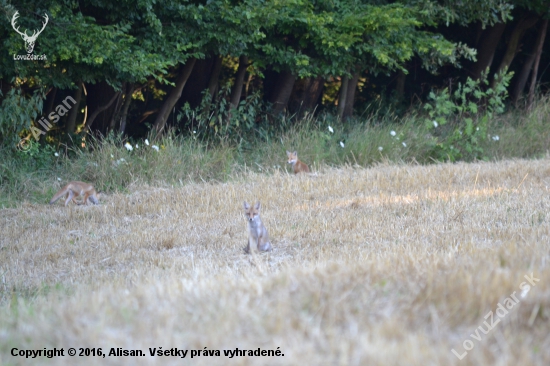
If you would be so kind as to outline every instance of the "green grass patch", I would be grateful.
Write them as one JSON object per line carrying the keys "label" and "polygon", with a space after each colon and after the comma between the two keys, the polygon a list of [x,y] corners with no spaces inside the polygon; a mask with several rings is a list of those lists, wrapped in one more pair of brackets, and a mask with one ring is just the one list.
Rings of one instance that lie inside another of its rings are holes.
{"label": "green grass patch", "polygon": [[[264,130],[256,130],[234,139],[215,138],[203,139],[198,135],[183,136],[170,132],[157,139],[125,141],[111,136],[100,140],[88,138],[85,148],[56,148],[35,144],[25,153],[8,147],[0,148],[0,207],[12,207],[24,201],[34,204],[45,204],[62,185],[69,181],[80,180],[94,184],[102,192],[123,192],[133,184],[145,184],[161,186],[183,185],[189,182],[216,181],[227,181],[247,170],[266,173],[276,170],[291,171],[286,162],[286,150],[298,150],[299,158],[315,170],[327,166],[357,165],[365,167],[381,162],[409,162],[425,164],[446,159],[433,156],[434,145],[449,133],[456,133],[461,122],[456,120],[435,128],[427,128],[425,119],[415,114],[403,116],[373,114],[343,123],[331,115],[307,116],[292,123],[285,122],[286,128],[266,134]],[[550,145],[550,99],[540,98],[530,112],[512,110],[488,120],[487,133],[478,143],[478,153],[482,151],[484,160],[495,160],[515,158],[537,158],[547,155]],[[463,160],[476,160],[476,156],[463,152]]]}

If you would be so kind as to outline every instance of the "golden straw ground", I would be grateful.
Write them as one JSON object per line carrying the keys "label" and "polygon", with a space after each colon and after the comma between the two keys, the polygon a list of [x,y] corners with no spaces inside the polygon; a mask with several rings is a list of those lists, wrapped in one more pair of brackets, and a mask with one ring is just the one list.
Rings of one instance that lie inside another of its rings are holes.
{"label": "golden straw ground", "polygon": [[[20,208],[0,210],[0,289],[0,364],[28,364],[32,361],[10,355],[11,348],[30,349],[82,347],[142,349],[147,357],[64,358],[42,361],[49,364],[92,364],[281,365],[285,364],[332,365],[545,365],[550,364],[550,160],[420,166],[379,166],[369,169],[324,169],[316,177],[282,174],[262,175],[251,173],[228,183],[190,184],[174,188],[137,187],[132,195],[113,194],[102,199],[100,206],[49,206],[45,204],[23,204]],[[270,234],[274,252],[253,256],[242,253],[247,240],[247,224],[242,212],[243,200],[262,202],[262,219]],[[515,290],[518,297],[524,275],[533,273],[539,281],[492,330],[478,341],[470,337],[487,320],[483,318]],[[149,347],[221,350],[222,357],[174,358],[149,356]],[[280,349],[285,357],[223,357],[223,350],[246,349]],[[473,347],[461,361],[451,351],[464,352],[464,340],[472,340]]]}

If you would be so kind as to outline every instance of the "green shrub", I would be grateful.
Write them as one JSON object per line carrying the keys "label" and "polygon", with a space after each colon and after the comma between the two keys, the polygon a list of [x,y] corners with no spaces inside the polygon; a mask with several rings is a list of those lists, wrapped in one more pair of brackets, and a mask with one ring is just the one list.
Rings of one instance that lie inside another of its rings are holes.
{"label": "green shrub", "polygon": [[[497,81],[494,88],[488,88],[487,70],[478,81],[468,78],[465,84],[459,83],[454,93],[450,94],[447,88],[437,93],[431,92],[429,96],[430,102],[426,103],[424,108],[427,112],[429,118],[426,118],[426,126],[431,133],[431,143],[430,154],[435,159],[442,161],[448,160],[452,161],[480,159],[487,160],[488,156],[484,154],[483,143],[487,138],[487,127],[490,120],[496,115],[503,113],[505,109],[504,100],[507,95],[507,86],[514,73],[494,76]],[[448,124],[447,128],[443,127]]]}

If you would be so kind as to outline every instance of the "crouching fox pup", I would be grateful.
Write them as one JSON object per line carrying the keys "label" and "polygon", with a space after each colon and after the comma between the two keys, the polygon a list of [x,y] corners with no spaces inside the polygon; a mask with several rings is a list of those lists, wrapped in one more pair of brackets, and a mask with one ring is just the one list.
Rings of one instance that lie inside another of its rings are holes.
{"label": "crouching fox pup", "polygon": [[248,221],[249,235],[248,244],[245,249],[245,252],[248,253],[262,251],[271,251],[272,247],[269,241],[268,233],[266,228],[261,221],[259,213],[260,209],[260,204],[259,200],[252,208],[245,200],[244,204],[245,216]]}
{"label": "crouching fox pup", "polygon": [[307,173],[310,171],[308,166],[304,163],[298,159],[297,150],[292,153],[288,151],[287,150],[288,162],[290,164],[292,164],[294,174],[297,174],[302,172]]}
{"label": "crouching fox pup", "polygon": [[72,200],[74,204],[79,204],[79,203],[74,199],[79,196],[83,196],[83,200],[80,204],[88,204],[88,199],[94,204],[98,205],[99,201],[99,194],[92,185],[83,182],[77,181],[70,182],[59,191],[55,194],[49,203],[52,204],[56,202],[60,198],[64,195],[66,195],[65,206]]}

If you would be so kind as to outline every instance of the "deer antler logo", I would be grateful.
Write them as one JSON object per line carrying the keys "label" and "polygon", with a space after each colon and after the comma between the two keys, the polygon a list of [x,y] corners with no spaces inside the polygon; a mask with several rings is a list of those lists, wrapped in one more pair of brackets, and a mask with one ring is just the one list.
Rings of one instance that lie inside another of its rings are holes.
{"label": "deer antler logo", "polygon": [[27,30],[23,33],[19,31],[19,27],[16,28],[16,21],[19,16],[19,14],[17,10],[12,17],[11,24],[14,30],[21,35],[26,45],[26,49],[28,54],[32,53],[34,48],[37,37],[38,37],[47,25],[49,19],[47,14],[44,15],[45,22],[43,22],[43,28],[39,31],[35,30],[31,36],[27,35]]}

